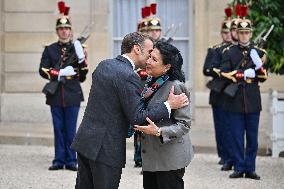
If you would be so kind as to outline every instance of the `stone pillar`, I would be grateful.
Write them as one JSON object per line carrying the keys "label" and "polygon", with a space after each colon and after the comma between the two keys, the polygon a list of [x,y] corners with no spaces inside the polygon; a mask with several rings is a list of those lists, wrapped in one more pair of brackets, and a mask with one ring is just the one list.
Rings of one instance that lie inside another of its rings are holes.
{"label": "stone pillar", "polygon": [[[1,17],[0,24],[0,94],[1,92],[0,97],[0,110],[2,107],[2,94],[1,96],[3,89],[3,85],[2,81],[3,73],[3,52],[2,54],[3,50],[3,19],[2,21],[3,17],[3,1],[1,1],[0,4],[0,19]],[[0,121],[2,120],[1,117],[1,110],[0,113]]]}
{"label": "stone pillar", "polygon": [[[3,0],[1,6],[2,22],[0,29],[3,40],[1,44],[1,53],[2,57],[1,62],[2,83],[1,116],[1,121],[32,122],[45,122],[50,121],[50,115],[49,108],[45,103],[45,97],[41,92],[42,88],[47,81],[43,79],[39,76],[38,71],[41,55],[45,44],[51,43],[57,40],[55,29],[55,23],[58,15],[57,0]],[[70,14],[76,38],[86,25],[90,23],[93,18],[91,13],[94,7],[92,0],[81,1],[69,0],[64,1],[71,7]],[[89,61],[92,65],[90,71],[91,73],[95,64],[92,46],[89,50]],[[86,90],[91,82],[90,75],[83,87],[85,94],[90,90]],[[87,44],[94,43],[91,37]]]}

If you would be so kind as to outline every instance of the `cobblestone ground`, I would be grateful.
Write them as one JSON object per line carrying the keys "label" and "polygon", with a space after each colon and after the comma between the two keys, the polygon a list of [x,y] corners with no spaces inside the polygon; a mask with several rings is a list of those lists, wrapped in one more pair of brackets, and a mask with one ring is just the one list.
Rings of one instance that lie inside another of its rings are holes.
{"label": "cobblestone ground", "polygon": [[[44,146],[27,146],[5,145],[0,145],[0,189],[65,189],[74,188],[76,173],[67,170],[53,171],[48,171],[47,169],[53,157],[53,148]],[[230,172],[220,172],[220,166],[216,163],[218,159],[216,155],[212,154],[196,154],[194,160],[186,170],[186,174],[184,178],[186,189],[284,189],[284,158],[258,157],[257,160],[257,172],[261,175],[261,180],[257,181],[249,179],[229,179],[228,176]],[[127,160],[128,162],[125,169],[123,169],[123,173],[120,185],[120,189],[142,189],[142,177],[138,168],[133,168],[133,163],[132,159],[133,151],[130,146],[127,151]]]}

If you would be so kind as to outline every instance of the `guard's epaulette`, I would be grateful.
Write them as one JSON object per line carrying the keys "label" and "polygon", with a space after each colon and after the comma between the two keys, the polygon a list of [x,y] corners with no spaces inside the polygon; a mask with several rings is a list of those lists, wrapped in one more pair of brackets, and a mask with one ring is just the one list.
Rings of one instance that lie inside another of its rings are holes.
{"label": "guard's epaulette", "polygon": [[49,42],[51,43],[47,43],[43,45],[44,48],[51,45],[53,42]]}
{"label": "guard's epaulette", "polygon": [[235,45],[233,44],[232,44],[227,47],[223,49],[222,53],[224,53],[232,47]]}
{"label": "guard's epaulette", "polygon": [[253,46],[256,50],[257,49],[261,51],[265,53],[263,54],[267,54],[267,51],[266,50],[255,45]]}
{"label": "guard's epaulette", "polygon": [[213,45],[208,48],[210,48],[214,49],[219,48],[224,45],[222,44],[224,43],[219,43],[214,45]]}

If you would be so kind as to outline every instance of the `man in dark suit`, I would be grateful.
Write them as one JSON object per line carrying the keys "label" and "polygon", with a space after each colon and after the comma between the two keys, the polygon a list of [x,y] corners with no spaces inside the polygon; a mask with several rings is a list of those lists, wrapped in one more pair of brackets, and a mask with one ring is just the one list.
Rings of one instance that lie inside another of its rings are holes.
{"label": "man in dark suit", "polygon": [[153,48],[153,43],[149,36],[135,32],[127,35],[123,39],[121,47],[122,55],[115,58],[101,61],[92,75],[92,84],[87,105],[81,125],[77,133],[74,141],[72,147],[78,154],[78,173],[76,183],[76,188],[85,189],[91,188],[108,189],[118,189],[122,171],[122,169],[125,165],[126,157],[126,140],[129,124],[145,124],[146,118],[147,117],[154,121],[158,121],[164,118],[168,118],[172,109],[177,109],[188,104],[188,99],[185,94],[177,95],[170,93],[167,101],[154,104],[144,111],[140,102],[140,95],[141,89],[139,77],[134,71],[135,68],[144,68],[150,52]]}

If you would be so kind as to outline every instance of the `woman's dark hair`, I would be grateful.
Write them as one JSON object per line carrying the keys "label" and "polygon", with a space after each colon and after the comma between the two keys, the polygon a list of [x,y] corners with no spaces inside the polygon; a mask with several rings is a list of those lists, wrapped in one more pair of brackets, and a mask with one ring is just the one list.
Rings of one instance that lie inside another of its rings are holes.
{"label": "woman's dark hair", "polygon": [[161,55],[163,62],[164,65],[170,64],[171,66],[171,67],[167,73],[169,76],[169,80],[173,81],[174,80],[178,80],[182,82],[185,82],[185,78],[183,70],[182,72],[183,59],[181,55],[179,50],[176,47],[169,43],[161,41],[159,41],[155,44],[154,48],[157,48],[159,51]]}

